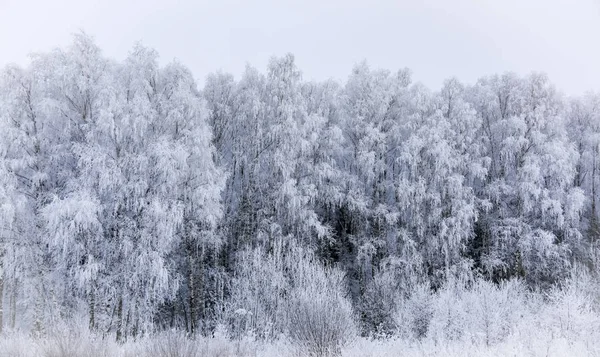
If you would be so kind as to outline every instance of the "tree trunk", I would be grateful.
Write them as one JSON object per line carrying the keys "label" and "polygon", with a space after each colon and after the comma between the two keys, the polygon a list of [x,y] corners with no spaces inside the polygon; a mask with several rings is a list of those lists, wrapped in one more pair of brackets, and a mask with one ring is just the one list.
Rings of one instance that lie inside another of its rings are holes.
{"label": "tree trunk", "polygon": [[14,331],[16,324],[16,302],[17,296],[18,283],[17,279],[14,279],[14,282],[10,296],[10,327],[12,331]]}
{"label": "tree trunk", "polygon": [[94,331],[95,329],[95,293],[93,285],[89,295],[89,327],[90,331]]}
{"label": "tree trunk", "polygon": [[121,294],[118,299],[117,308],[117,321],[116,338],[117,342],[123,342],[123,299]]}
{"label": "tree trunk", "polygon": [[196,332],[197,314],[197,308],[196,289],[194,272],[195,268],[195,260],[193,256],[193,252],[191,250],[188,250],[189,258],[189,274],[188,278],[189,288],[189,295],[190,317],[190,332],[192,335]]}
{"label": "tree trunk", "polygon": [[41,300],[44,298],[42,292],[38,291],[38,298],[35,303],[34,310],[34,324],[33,331],[35,336],[42,336],[44,332],[44,328],[42,319],[43,309]]}
{"label": "tree trunk", "polygon": [[139,300],[136,299],[135,307],[134,310],[134,314],[132,318],[133,322],[132,331],[131,335],[135,338],[138,336],[139,330]]}

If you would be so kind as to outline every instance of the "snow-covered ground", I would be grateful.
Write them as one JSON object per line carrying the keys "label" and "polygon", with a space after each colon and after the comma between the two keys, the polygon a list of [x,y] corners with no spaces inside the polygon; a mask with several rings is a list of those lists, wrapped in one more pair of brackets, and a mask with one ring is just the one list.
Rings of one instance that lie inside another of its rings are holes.
{"label": "snow-covered ground", "polygon": [[[136,356],[161,357],[190,357],[194,356],[227,357],[270,357],[305,356],[292,345],[286,342],[262,343],[250,340],[242,341],[232,341],[225,338],[202,338],[195,341],[186,340],[183,336],[176,338],[163,336],[138,340],[120,345],[111,340],[107,341],[85,338],[78,339],[62,338],[35,340],[25,336],[4,336],[0,341],[0,357],[80,357],[84,356],[95,357],[132,357]],[[453,342],[435,343],[431,341],[414,342],[398,339],[373,340],[360,338],[342,351],[342,356],[347,357],[452,356],[462,357],[471,356],[475,357],[490,356],[600,356],[600,344],[597,339],[577,338],[573,339],[545,334],[538,334],[534,336],[514,336],[501,343],[490,346],[478,343],[462,342]]]}

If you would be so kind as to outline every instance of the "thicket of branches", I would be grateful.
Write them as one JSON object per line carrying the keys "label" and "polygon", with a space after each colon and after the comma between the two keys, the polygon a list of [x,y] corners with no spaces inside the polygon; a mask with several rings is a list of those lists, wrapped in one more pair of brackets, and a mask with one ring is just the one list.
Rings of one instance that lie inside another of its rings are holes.
{"label": "thicket of branches", "polygon": [[[436,93],[412,81],[409,69],[392,72],[372,69],[365,63],[356,65],[346,81],[304,82],[291,54],[271,60],[265,73],[249,66],[239,80],[224,72],[210,75],[200,90],[188,69],[177,61],[160,68],[156,51],[137,45],[122,63],[105,58],[91,38],[80,33],[68,49],[35,55],[27,69],[9,65],[0,76],[0,328],[43,333],[60,322],[84,322],[92,331],[121,339],[173,328],[210,335],[221,324],[234,336],[251,333],[268,340],[284,333],[314,349],[338,350],[348,333],[430,335],[440,330],[434,309],[453,307],[427,305],[428,296],[447,293],[452,285],[474,286],[472,294],[495,294],[507,301],[498,314],[510,313],[511,299],[480,279],[502,286],[519,277],[524,289],[547,290],[565,280],[574,265],[595,269],[600,228],[597,209],[600,156],[600,95],[569,98],[560,94],[543,73],[522,77],[509,73],[482,78],[471,86],[451,78]],[[487,340],[505,332],[505,326],[484,325],[495,332]],[[410,330],[403,329],[401,321],[412,321]]]}

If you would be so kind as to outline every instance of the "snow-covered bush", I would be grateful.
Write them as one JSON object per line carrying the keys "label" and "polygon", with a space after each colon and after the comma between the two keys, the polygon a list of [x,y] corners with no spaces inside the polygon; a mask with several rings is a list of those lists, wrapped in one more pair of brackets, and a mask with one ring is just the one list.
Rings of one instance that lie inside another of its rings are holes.
{"label": "snow-covered bush", "polygon": [[437,341],[468,341],[490,345],[504,340],[512,331],[512,327],[516,325],[523,316],[528,313],[527,308],[525,289],[521,281],[515,280],[506,282],[499,285],[483,280],[476,280],[471,286],[467,287],[459,284],[447,285],[434,295],[433,312],[428,336]]}
{"label": "snow-covered bush", "polygon": [[312,278],[294,287],[286,308],[286,314],[288,318],[287,332],[292,342],[299,346],[300,350],[310,356],[319,357],[334,355],[338,355],[342,347],[352,340],[357,333],[351,303],[346,299],[342,272],[335,269],[325,269],[313,263],[307,262],[301,269],[305,275]]}
{"label": "snow-covered bush", "polygon": [[149,356],[156,357],[194,357],[199,356],[199,350],[197,342],[188,338],[185,334],[180,331],[167,331],[153,337],[151,341],[146,348],[146,352]]}
{"label": "snow-covered bush", "polygon": [[230,297],[227,302],[224,320],[228,331],[233,337],[239,337],[251,332],[256,334],[260,339],[274,339],[283,329],[283,323],[281,313],[281,307],[284,301],[285,290],[287,283],[284,273],[284,266],[280,258],[272,254],[268,254],[258,247],[257,249],[247,250],[238,254],[238,267],[232,280]]}
{"label": "snow-covered bush", "polygon": [[597,283],[587,274],[578,273],[568,279],[562,287],[553,289],[548,295],[548,303],[544,305],[541,315],[545,326],[552,332],[553,336],[565,338],[569,340],[575,340],[579,338],[589,338],[593,336],[597,336],[600,332],[600,316],[594,304],[594,299],[598,299],[594,294],[594,287]]}
{"label": "snow-covered bush", "polygon": [[266,252],[261,248],[245,251],[239,257],[239,268],[231,288],[231,296],[227,306],[226,321],[231,336],[237,338],[251,333],[262,339],[272,340],[277,338],[283,333],[288,335],[291,340],[314,355],[321,356],[332,351],[336,352],[349,339],[356,335],[356,328],[351,304],[346,297],[345,281],[340,269],[323,267],[314,255],[294,242],[293,237],[274,242],[271,252]]}
{"label": "snow-covered bush", "polygon": [[400,299],[398,288],[398,283],[392,273],[388,271],[382,271],[375,275],[367,286],[359,308],[361,319],[363,334],[374,333],[379,336],[388,336],[394,334],[397,328],[397,322],[395,318],[395,313],[397,309],[397,303]]}
{"label": "snow-covered bush", "polygon": [[338,355],[342,347],[354,338],[356,334],[351,305],[343,296],[334,297],[327,293],[317,293],[309,291],[299,292],[297,296],[291,299],[288,309],[289,323],[289,334],[292,341],[299,346],[300,350],[311,356],[318,357]]}
{"label": "snow-covered bush", "polygon": [[436,341],[452,341],[462,339],[467,321],[466,311],[460,296],[462,291],[459,287],[453,286],[446,286],[435,294],[433,304],[433,313],[428,332],[428,336]]}
{"label": "snow-covered bush", "polygon": [[408,298],[401,302],[400,306],[396,314],[396,318],[398,327],[398,335],[408,338],[421,339],[427,336],[433,313],[433,297],[431,289],[426,284],[420,284],[411,292]]}
{"label": "snow-covered bush", "polygon": [[5,332],[2,334],[0,334],[0,352],[1,350],[0,356],[5,357],[12,357],[31,356],[35,354],[36,346],[32,341],[30,337],[21,334],[9,333]]}
{"label": "snow-covered bush", "polygon": [[522,316],[527,313],[527,303],[525,300],[525,288],[522,282],[518,280],[512,280],[499,285],[483,280],[477,280],[471,288],[462,294],[463,305],[468,318],[466,321],[466,334],[472,341],[489,345],[497,343],[505,339],[511,332],[512,327],[516,325]]}
{"label": "snow-covered bush", "polygon": [[72,333],[54,334],[39,341],[39,352],[42,357],[79,357],[83,356],[96,357],[110,357],[115,355],[115,349],[119,348],[115,344],[113,339],[106,340],[85,334]]}

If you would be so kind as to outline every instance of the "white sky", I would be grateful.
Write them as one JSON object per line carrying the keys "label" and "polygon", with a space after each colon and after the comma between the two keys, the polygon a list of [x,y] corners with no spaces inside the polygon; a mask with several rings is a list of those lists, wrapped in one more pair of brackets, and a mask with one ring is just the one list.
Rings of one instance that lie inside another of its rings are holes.
{"label": "white sky", "polygon": [[293,52],[306,79],[346,78],[354,64],[365,58],[373,67],[395,70],[404,67],[412,68],[414,79],[437,91],[444,79],[454,75],[465,83],[473,83],[478,77],[510,70],[523,75],[532,71],[545,71],[558,88],[568,94],[577,95],[589,90],[600,91],[600,0],[313,0],[286,1],[282,0],[237,1],[231,0],[198,1],[186,0],[86,0],[0,0],[0,67],[12,62],[26,65],[28,53],[48,50],[69,44],[72,33],[81,29],[94,36],[106,55],[122,60],[136,41],[157,49],[163,62],[177,58],[191,69],[201,84],[208,73],[221,69],[239,77],[247,62],[263,70],[270,56]]}

